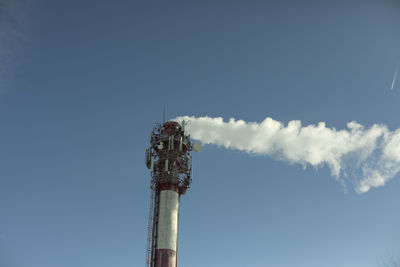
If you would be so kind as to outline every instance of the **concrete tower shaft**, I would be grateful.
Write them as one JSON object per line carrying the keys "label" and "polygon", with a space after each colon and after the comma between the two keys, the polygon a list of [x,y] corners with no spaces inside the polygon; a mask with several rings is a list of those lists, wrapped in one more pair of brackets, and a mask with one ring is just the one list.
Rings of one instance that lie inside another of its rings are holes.
{"label": "concrete tower shaft", "polygon": [[161,190],[160,192],[159,207],[158,232],[156,249],[155,266],[166,267],[173,267],[177,266],[177,249],[178,227],[179,205],[179,196],[178,192],[171,190]]}
{"label": "concrete tower shaft", "polygon": [[180,196],[185,193],[191,183],[192,169],[190,150],[192,150],[192,144],[190,140],[190,136],[185,134],[184,130],[185,126],[184,121],[181,126],[178,122],[167,122],[162,125],[156,124],[150,136],[150,148],[146,150],[146,164],[151,172],[151,177],[152,201],[149,222],[149,231],[146,264],[150,267],[177,267],[178,228],[179,204]]}

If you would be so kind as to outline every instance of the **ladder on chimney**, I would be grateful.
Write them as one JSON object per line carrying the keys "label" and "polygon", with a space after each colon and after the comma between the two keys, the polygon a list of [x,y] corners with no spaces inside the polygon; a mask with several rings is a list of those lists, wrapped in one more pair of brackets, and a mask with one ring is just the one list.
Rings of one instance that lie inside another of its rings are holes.
{"label": "ladder on chimney", "polygon": [[148,226],[146,256],[146,267],[154,267],[155,263],[155,256],[157,241],[158,224],[159,202],[159,190],[156,188],[153,189],[155,190],[151,189],[150,204],[149,217]]}

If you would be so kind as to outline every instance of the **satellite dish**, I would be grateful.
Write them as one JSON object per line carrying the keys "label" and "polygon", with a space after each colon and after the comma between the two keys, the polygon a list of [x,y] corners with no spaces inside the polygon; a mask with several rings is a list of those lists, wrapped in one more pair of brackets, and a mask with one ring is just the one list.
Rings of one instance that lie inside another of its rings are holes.
{"label": "satellite dish", "polygon": [[163,143],[162,142],[156,147],[160,150],[163,149]]}
{"label": "satellite dish", "polygon": [[196,142],[192,144],[192,147],[195,152],[200,152],[202,148],[202,145],[200,143]]}

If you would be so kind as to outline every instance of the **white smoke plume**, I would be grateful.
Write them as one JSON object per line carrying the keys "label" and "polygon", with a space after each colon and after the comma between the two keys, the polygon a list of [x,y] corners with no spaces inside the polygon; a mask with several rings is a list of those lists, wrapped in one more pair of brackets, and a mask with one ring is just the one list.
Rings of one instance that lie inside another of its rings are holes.
{"label": "white smoke plume", "polygon": [[221,117],[212,118],[207,116],[203,117],[181,116],[173,120],[178,122],[187,121],[186,130],[190,133],[192,138],[200,141],[205,144],[213,144],[227,148],[243,151],[251,154],[266,155],[282,161],[301,164],[305,167],[309,165],[316,167],[326,165],[330,168],[332,176],[343,185],[351,183],[357,193],[365,193],[372,187],[378,187],[382,186],[400,172],[400,129],[391,132],[385,125],[376,124],[367,128],[356,122],[349,122],[346,129],[338,130],[334,128],[327,128],[324,122],[313,125],[302,126],[299,120],[290,121],[287,125],[268,117],[260,123],[231,119],[225,123]]}

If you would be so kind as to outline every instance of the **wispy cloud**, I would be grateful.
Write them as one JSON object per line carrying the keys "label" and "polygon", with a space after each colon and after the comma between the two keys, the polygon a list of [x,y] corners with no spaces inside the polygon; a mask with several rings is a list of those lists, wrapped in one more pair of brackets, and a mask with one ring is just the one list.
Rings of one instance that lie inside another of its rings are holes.
{"label": "wispy cloud", "polygon": [[213,144],[227,148],[244,151],[250,154],[266,155],[290,163],[296,163],[305,166],[310,165],[316,167],[326,165],[330,168],[332,176],[343,185],[352,184],[357,193],[365,193],[373,187],[378,187],[382,186],[400,172],[400,129],[393,131],[388,130],[387,125],[377,124],[367,128],[356,122],[349,122],[346,129],[339,130],[327,127],[323,121],[315,125],[302,126],[301,121],[295,120],[291,121],[286,125],[269,117],[260,123],[231,119],[225,123],[222,118],[181,116],[173,119],[180,122],[184,120],[188,123],[187,128],[193,138],[207,144]]}
{"label": "wispy cloud", "polygon": [[396,82],[399,68],[399,64],[397,64],[394,72],[391,86],[391,90],[393,90],[394,87]]}

